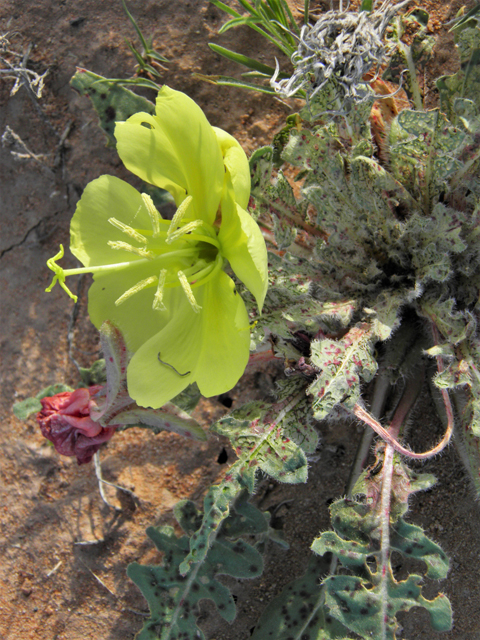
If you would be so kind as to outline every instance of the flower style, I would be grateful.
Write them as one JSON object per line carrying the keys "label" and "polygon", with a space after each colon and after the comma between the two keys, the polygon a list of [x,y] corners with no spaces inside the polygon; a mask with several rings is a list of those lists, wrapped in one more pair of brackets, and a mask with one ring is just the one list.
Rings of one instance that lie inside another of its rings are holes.
{"label": "flower style", "polygon": [[116,177],[103,176],[87,185],[71,223],[71,252],[84,264],[84,268],[63,271],[54,261],[63,255],[63,250],[48,263],[55,275],[50,289],[57,280],[66,291],[65,276],[85,272],[93,272],[94,282],[89,292],[89,315],[96,328],[108,319],[119,327],[133,356],[127,368],[128,392],[140,406],[161,407],[195,380],[203,395],[208,397],[225,392],[234,386],[242,374],[248,361],[250,338],[248,313],[232,279],[222,270],[227,260],[236,275],[253,294],[261,311],[267,287],[267,255],[264,240],[257,224],[245,210],[250,196],[250,174],[247,158],[237,141],[227,133],[210,125],[200,108],[184,94],[163,86],[158,95],[155,116],[140,112],[116,125],[117,150],[126,167],[146,182],[169,191],[175,200],[177,211],[171,221],[162,219],[150,198]]}
{"label": "flower style", "polygon": [[79,465],[90,462],[93,456],[99,449],[102,443],[107,442],[114,434],[117,426],[104,426],[90,417],[90,412],[96,405],[92,397],[104,388],[99,385],[88,388],[81,388],[71,392],[63,392],[50,397],[46,397],[41,400],[42,409],[37,415],[37,420],[44,437],[51,441],[59,454],[67,456],[76,456]]}

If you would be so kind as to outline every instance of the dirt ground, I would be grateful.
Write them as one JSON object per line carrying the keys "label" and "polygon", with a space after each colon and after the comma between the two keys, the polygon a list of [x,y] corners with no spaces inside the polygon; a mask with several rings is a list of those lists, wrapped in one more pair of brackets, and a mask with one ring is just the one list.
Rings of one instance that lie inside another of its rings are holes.
{"label": "dirt ground", "polygon": [[[75,93],[67,83],[78,65],[108,77],[129,77],[135,64],[123,38],[135,38],[119,1],[74,0],[0,0],[0,36],[9,33],[10,49],[23,53],[31,45],[27,66],[41,74],[48,69],[44,94],[38,102],[31,99],[23,87],[11,97],[12,80],[0,81],[0,136],[8,125],[38,158],[16,161],[8,145],[0,149],[0,322],[1,376],[0,395],[1,491],[0,640],[126,640],[136,636],[147,610],[146,602],[124,573],[128,562],[158,562],[158,555],[143,530],[151,524],[173,524],[172,507],[181,498],[200,502],[207,487],[221,477],[234,455],[220,456],[226,443],[214,435],[201,445],[167,433],[156,436],[136,428],[117,435],[101,452],[104,478],[133,490],[138,500],[112,490],[108,496],[123,509],[116,513],[101,501],[93,465],[78,466],[75,460],[59,457],[42,437],[33,419],[23,424],[11,414],[12,404],[55,382],[78,383],[78,374],[69,356],[68,337],[71,333],[73,356],[86,366],[98,355],[97,334],[88,322],[84,281],[79,316],[73,323],[71,302],[58,286],[48,295],[43,292],[51,279],[45,263],[68,239],[69,222],[87,182],[107,172],[135,182],[106,143],[88,101]],[[216,35],[225,16],[205,0],[130,0],[129,6],[145,35],[154,35],[157,50],[171,60],[163,81],[196,99],[212,123],[236,135],[248,153],[269,140],[290,110],[270,97],[207,85],[192,77],[192,72],[234,74],[238,71],[206,47],[210,40],[272,64],[274,52],[246,28]],[[308,484],[288,487],[263,478],[254,501],[263,509],[271,508],[282,521],[290,549],[269,545],[264,575],[253,581],[226,580],[237,599],[238,619],[229,627],[208,603],[201,604],[201,625],[208,640],[247,640],[261,611],[291,578],[304,572],[312,539],[329,526],[328,503],[342,494],[362,428],[350,421],[333,427],[321,424],[322,447],[311,461]],[[399,637],[410,640],[480,640],[480,510],[452,446],[442,456],[421,468],[438,476],[437,486],[412,500],[411,521],[421,525],[451,558],[451,571],[440,587],[450,597],[454,612],[454,630],[444,634],[432,633],[425,610],[417,609],[402,617],[403,630]],[[432,77],[454,70],[457,61],[444,23],[454,17],[461,0],[431,0],[421,5],[431,12],[431,30],[442,37],[426,79],[430,104],[434,103]],[[274,381],[283,372],[273,363],[265,369],[252,369],[229,395],[233,406],[272,393]],[[435,420],[429,397],[425,395],[417,408],[412,446],[421,451],[437,439],[442,430]],[[227,411],[225,398],[202,402],[194,415],[207,425]],[[432,598],[439,586],[426,580],[426,594]],[[326,0],[315,5],[320,11],[330,6]]]}

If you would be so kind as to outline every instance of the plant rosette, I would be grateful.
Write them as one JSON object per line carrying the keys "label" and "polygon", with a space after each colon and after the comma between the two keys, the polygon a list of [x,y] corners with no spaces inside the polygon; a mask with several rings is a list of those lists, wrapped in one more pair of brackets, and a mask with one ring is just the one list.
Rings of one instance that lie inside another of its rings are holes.
{"label": "plant rosette", "polygon": [[224,270],[227,260],[235,274],[253,294],[261,311],[267,288],[267,251],[260,228],[246,210],[250,195],[250,172],[247,158],[238,142],[223,130],[211,126],[200,108],[187,95],[164,86],[158,94],[155,115],[137,113],[124,122],[117,122],[115,130],[118,154],[127,168],[146,182],[170,192],[178,208],[171,221],[163,219],[150,198],[116,177],[103,176],[86,186],[71,223],[71,252],[83,263],[84,268],[63,270],[55,261],[63,256],[63,249],[47,263],[55,273],[50,290],[57,281],[75,299],[65,284],[65,276],[88,272],[93,274],[94,282],[89,291],[89,315],[97,329],[108,319],[122,331],[132,356],[127,369],[128,394],[141,406],[161,407],[194,381],[206,398],[232,389],[243,373],[249,358],[250,334],[249,319],[244,302],[236,290],[234,282]]}

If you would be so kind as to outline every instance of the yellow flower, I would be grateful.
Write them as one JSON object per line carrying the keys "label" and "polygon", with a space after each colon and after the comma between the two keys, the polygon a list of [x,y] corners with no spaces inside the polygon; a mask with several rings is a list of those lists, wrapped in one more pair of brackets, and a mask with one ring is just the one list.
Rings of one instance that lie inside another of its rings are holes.
{"label": "yellow flower", "polygon": [[158,95],[155,116],[140,112],[116,126],[117,150],[126,167],[145,181],[170,192],[178,208],[172,221],[162,219],[148,195],[142,194],[125,182],[112,176],[103,176],[86,187],[71,223],[71,251],[86,267],[62,271],[53,258],[49,264],[63,288],[65,276],[84,272],[93,272],[94,282],[89,292],[89,315],[97,329],[106,320],[113,322],[123,333],[129,350],[133,353],[127,372],[129,395],[141,406],[161,407],[195,380],[204,396],[218,395],[232,388],[243,373],[249,357],[249,321],[244,303],[224,269],[227,260],[236,275],[252,293],[261,309],[267,289],[267,251],[257,224],[245,210],[250,195],[250,176],[247,158],[237,141],[224,131],[211,127],[201,109],[184,94],[163,86]]}

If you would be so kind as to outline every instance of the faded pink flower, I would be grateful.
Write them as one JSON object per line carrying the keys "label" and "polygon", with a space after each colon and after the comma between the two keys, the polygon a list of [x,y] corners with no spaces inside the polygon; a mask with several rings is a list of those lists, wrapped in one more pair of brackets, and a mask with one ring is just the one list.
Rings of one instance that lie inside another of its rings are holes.
{"label": "faded pink flower", "polygon": [[114,435],[117,425],[105,427],[90,418],[90,410],[97,407],[92,397],[102,389],[101,384],[87,388],[81,388],[71,392],[65,392],[41,399],[42,409],[37,415],[37,420],[44,437],[52,442],[57,452],[66,456],[76,456],[78,464],[89,463],[102,444],[107,441]]}

